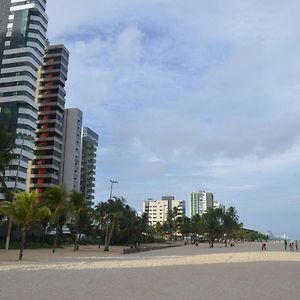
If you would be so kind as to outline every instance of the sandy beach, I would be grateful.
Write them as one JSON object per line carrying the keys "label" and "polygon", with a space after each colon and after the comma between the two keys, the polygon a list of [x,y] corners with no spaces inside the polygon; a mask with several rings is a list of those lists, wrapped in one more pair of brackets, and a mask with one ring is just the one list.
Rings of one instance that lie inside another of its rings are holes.
{"label": "sandy beach", "polygon": [[123,247],[112,247],[111,252],[107,253],[94,247],[83,247],[81,251],[72,254],[71,248],[59,249],[55,255],[50,255],[49,250],[27,250],[26,255],[27,259],[22,263],[10,259],[18,252],[13,251],[8,254],[0,251],[0,290],[1,300],[30,299],[80,299],[208,299],[299,299],[300,291],[300,254],[295,252],[282,251],[282,244],[268,244],[268,251],[262,252],[258,244],[248,244],[230,248],[219,248],[209,249],[204,244],[200,247],[186,246],[125,255],[121,254]]}

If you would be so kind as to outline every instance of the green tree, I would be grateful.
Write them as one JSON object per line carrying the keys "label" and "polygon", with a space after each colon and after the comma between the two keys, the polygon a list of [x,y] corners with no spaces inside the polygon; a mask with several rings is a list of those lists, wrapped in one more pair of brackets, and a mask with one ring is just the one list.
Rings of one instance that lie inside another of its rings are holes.
{"label": "green tree", "polygon": [[0,127],[0,184],[1,190],[0,192],[4,193],[8,193],[6,184],[4,179],[5,177],[5,172],[11,161],[16,157],[14,153],[13,154],[13,149],[15,145],[15,139],[14,135],[7,133],[7,132],[1,124]]}
{"label": "green tree", "polygon": [[177,221],[177,225],[179,229],[180,234],[184,237],[185,236],[191,233],[191,220],[187,217],[181,217],[176,220]]}
{"label": "green tree", "polygon": [[141,243],[144,234],[147,238],[147,219],[144,215],[141,217],[138,216],[135,210],[128,205],[125,205],[122,216],[119,223],[119,230],[120,236],[119,241],[127,244],[136,246],[136,245]]}
{"label": "green tree", "polygon": [[[97,204],[94,210],[93,211],[93,218],[96,225],[100,230],[99,231],[99,249],[101,246],[102,237],[101,239],[103,228],[106,228],[107,209],[107,204],[106,202],[102,202],[98,204]],[[103,240],[104,242],[104,237]]]}
{"label": "green tree", "polygon": [[222,209],[218,208],[217,209],[209,208],[205,214],[203,215],[203,219],[204,229],[208,239],[210,247],[212,248],[214,247],[214,243],[216,239],[221,237],[223,233],[223,213]]}
{"label": "green tree", "polygon": [[108,200],[107,202],[103,202],[99,203],[97,207],[98,212],[102,217],[103,215],[105,230],[104,252],[105,251],[109,251],[109,246],[111,242],[113,235],[114,232],[122,217],[124,213],[124,207],[126,200],[123,198],[112,197],[114,198]]}
{"label": "green tree", "polygon": [[235,208],[236,207],[229,207],[223,215],[223,232],[225,236],[225,242],[226,246],[227,244],[228,239],[232,238],[234,230],[236,230],[241,227],[241,224],[239,222],[239,217]]}
{"label": "green tree", "polygon": [[159,236],[163,236],[165,232],[164,229],[164,224],[162,224],[159,222],[157,222],[153,227],[154,230],[156,234],[161,235]]}
{"label": "green tree", "polygon": [[53,243],[53,247],[52,252],[55,253],[57,247],[58,237],[61,232],[62,232],[62,228],[66,221],[70,210],[70,206],[67,200],[67,194],[64,187],[58,186],[53,186],[46,189],[42,196],[44,202],[50,209],[52,213],[51,219],[50,223],[54,225],[56,232]]}
{"label": "green tree", "polygon": [[203,217],[201,217],[198,213],[191,218],[191,223],[190,225],[191,229],[190,228],[192,235],[194,241],[198,235],[203,235],[205,231],[204,228]]}
{"label": "green tree", "polygon": [[44,205],[39,203],[38,197],[36,192],[29,193],[24,192],[16,194],[16,201],[13,203],[7,201],[0,203],[0,212],[7,216],[11,217],[16,225],[20,228],[21,238],[19,260],[22,260],[23,256],[23,252],[25,244],[26,239],[26,235],[28,231],[31,227],[35,225],[45,218],[50,217],[51,213],[48,207]]}
{"label": "green tree", "polygon": [[75,252],[80,249],[79,248],[79,244],[81,236],[81,227],[86,219],[88,211],[88,206],[83,194],[79,192],[75,191],[72,191],[69,196],[70,200],[70,204],[72,215],[74,222],[76,234],[75,238],[74,247],[74,252]]}

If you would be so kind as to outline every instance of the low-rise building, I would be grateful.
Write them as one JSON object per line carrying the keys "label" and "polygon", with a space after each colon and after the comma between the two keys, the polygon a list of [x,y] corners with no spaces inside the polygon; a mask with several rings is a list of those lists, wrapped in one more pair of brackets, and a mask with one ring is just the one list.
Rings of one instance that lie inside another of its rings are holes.
{"label": "low-rise building", "polygon": [[143,206],[143,213],[146,213],[148,217],[148,223],[151,227],[158,223],[162,224],[164,222],[168,220],[168,216],[172,214],[172,218],[176,219],[185,216],[185,200],[177,200],[172,196],[163,196],[161,200],[157,200],[149,199],[144,201]]}

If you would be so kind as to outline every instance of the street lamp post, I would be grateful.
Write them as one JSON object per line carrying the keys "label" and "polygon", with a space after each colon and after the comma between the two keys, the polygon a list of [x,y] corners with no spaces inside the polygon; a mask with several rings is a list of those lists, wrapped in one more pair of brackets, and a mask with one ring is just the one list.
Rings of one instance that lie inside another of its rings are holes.
{"label": "street lamp post", "polygon": [[[17,190],[17,185],[19,178],[20,169],[21,165],[21,161],[23,153],[24,145],[25,140],[32,140],[33,138],[32,136],[25,134],[19,134],[19,136],[22,140],[18,162],[16,175],[13,192],[14,192],[13,199],[13,203],[15,200],[15,194]],[[8,250],[10,245],[10,241],[12,225],[12,217],[9,217],[7,232],[6,239],[5,248],[6,252]]]}
{"label": "street lamp post", "polygon": [[110,201],[112,198],[112,194],[113,184],[117,184],[118,182],[119,181],[111,180],[110,179],[111,184],[110,191],[110,199],[109,197]]}

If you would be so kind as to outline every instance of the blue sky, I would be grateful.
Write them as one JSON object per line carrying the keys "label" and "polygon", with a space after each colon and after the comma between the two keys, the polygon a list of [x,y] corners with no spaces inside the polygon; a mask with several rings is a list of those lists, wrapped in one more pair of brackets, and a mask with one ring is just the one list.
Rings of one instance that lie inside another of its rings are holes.
{"label": "blue sky", "polygon": [[235,205],[245,226],[264,231],[270,230],[279,235],[286,234],[293,238],[300,238],[299,223],[300,205],[300,144],[299,140],[300,126],[299,118],[300,108],[300,42],[299,1],[251,0],[204,1],[200,0],[105,0],[50,0],[48,4],[49,26],[49,38],[52,43],[65,43],[71,53],[67,94],[67,107],[80,107],[84,114],[84,123],[100,134],[101,144],[98,154],[96,197],[98,201],[105,201],[109,195],[109,178],[120,181],[114,190],[114,194],[125,197],[132,206],[141,211],[143,199],[172,195],[188,201],[189,192],[195,190],[205,190],[213,192],[216,199],[228,206]]}

